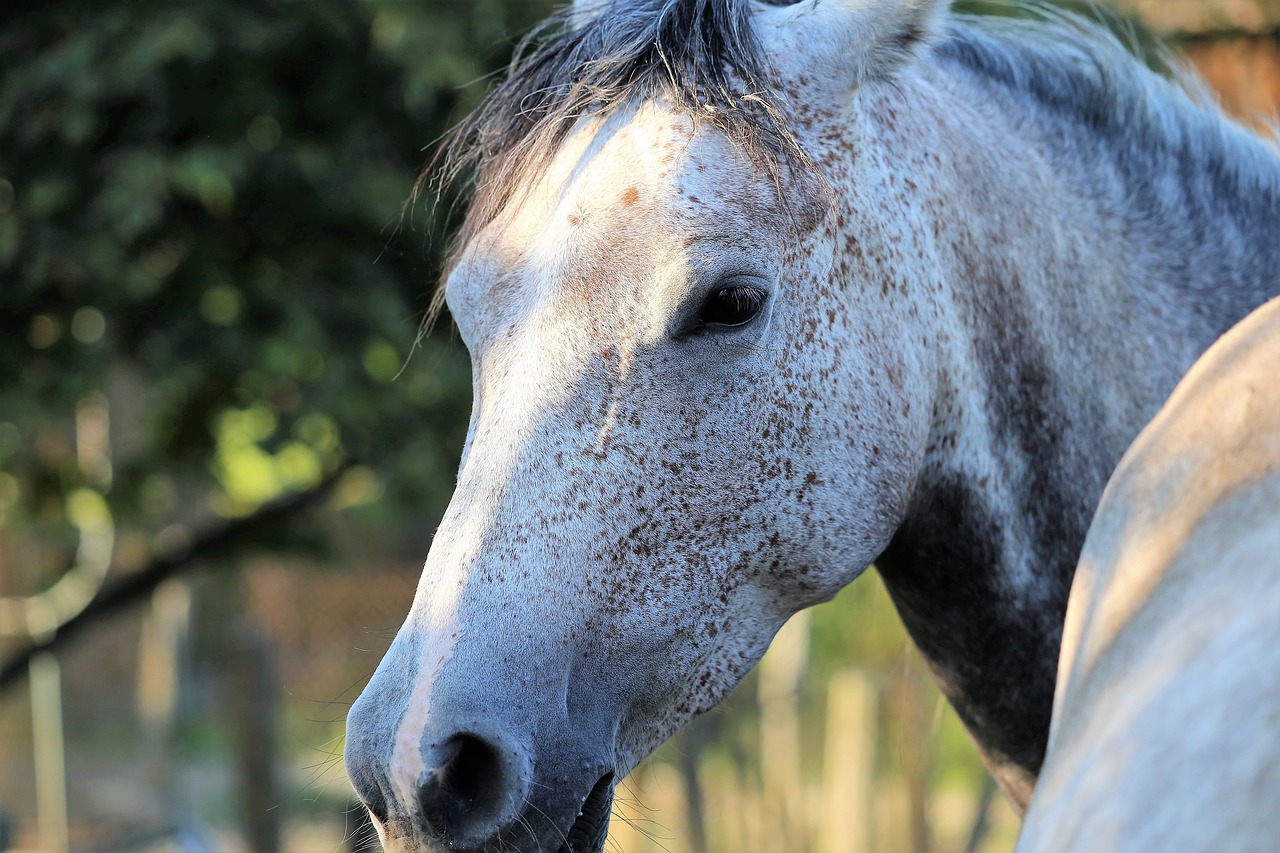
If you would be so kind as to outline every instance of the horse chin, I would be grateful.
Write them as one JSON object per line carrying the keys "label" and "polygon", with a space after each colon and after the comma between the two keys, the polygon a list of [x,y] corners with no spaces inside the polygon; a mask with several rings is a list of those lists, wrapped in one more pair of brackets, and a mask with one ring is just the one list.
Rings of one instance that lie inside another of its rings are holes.
{"label": "horse chin", "polygon": [[[607,840],[616,780],[614,772],[607,772],[596,781],[583,799],[568,798],[570,803],[578,803],[576,813],[571,804],[567,813],[556,814],[551,803],[529,803],[522,815],[496,833],[494,837],[480,843],[460,844],[456,840],[431,842],[412,850],[446,850],[450,853],[486,853],[493,850],[528,853],[602,853]],[[556,798],[563,804],[565,799]]]}
{"label": "horse chin", "polygon": [[513,853],[602,853],[607,841],[617,776],[610,770],[597,780],[586,794],[573,795],[564,790],[548,799],[527,800],[523,812],[494,830],[491,835],[464,834],[440,835],[417,817],[403,814],[373,815],[372,823],[386,853],[490,853],[497,850]]}
{"label": "horse chin", "polygon": [[439,839],[405,847],[405,851],[448,851],[452,853],[488,853],[495,850],[524,853],[602,853],[607,840],[615,787],[615,774],[609,771],[597,780],[586,795],[553,798],[561,804],[559,809],[547,801],[529,802],[521,815],[487,840]]}

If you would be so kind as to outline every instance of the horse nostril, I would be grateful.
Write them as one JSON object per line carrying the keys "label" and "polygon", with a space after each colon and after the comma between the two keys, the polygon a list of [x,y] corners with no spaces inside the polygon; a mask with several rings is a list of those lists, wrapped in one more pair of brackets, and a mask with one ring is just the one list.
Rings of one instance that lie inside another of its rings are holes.
{"label": "horse nostril", "polygon": [[510,798],[513,781],[498,747],[472,734],[457,734],[433,749],[431,757],[435,765],[428,768],[418,793],[423,817],[431,833],[443,839],[455,840],[469,836],[475,829],[491,827],[501,816]]}

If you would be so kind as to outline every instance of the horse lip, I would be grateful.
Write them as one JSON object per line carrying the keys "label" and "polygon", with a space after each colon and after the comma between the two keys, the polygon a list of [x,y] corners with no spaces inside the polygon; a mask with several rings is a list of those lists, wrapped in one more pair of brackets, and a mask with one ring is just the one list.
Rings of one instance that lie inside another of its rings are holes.
{"label": "horse lip", "polygon": [[558,853],[600,853],[606,841],[614,791],[614,772],[608,772],[598,780],[582,804],[577,817]]}

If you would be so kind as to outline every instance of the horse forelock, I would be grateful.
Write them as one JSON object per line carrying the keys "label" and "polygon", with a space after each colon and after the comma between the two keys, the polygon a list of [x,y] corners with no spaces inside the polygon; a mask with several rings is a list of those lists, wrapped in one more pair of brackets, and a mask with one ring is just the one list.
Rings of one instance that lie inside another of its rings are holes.
{"label": "horse forelock", "polygon": [[[607,0],[596,14],[583,22],[567,9],[549,19],[520,41],[505,77],[466,118],[449,131],[418,179],[406,207],[427,187],[436,198],[466,199],[467,213],[453,240],[453,257],[521,191],[528,188],[546,168],[570,132],[585,117],[605,117],[626,104],[659,98],[700,125],[718,131],[779,185],[783,172],[817,174],[792,132],[774,70],[753,27],[750,0]],[[427,326],[443,305],[443,286],[438,289],[429,314]]]}
{"label": "horse forelock", "polygon": [[469,116],[449,132],[438,152],[419,179],[419,187],[434,182],[439,192],[461,183],[471,183],[470,205],[461,240],[489,221],[517,190],[544,169],[577,121],[588,116],[606,116],[621,105],[637,100],[662,98],[703,125],[715,128],[770,171],[777,171],[785,161],[804,161],[805,155],[793,137],[775,89],[774,72],[752,27],[750,3],[742,0],[641,0],[609,4],[585,22],[575,21],[569,10],[551,18],[521,42],[505,77]]}

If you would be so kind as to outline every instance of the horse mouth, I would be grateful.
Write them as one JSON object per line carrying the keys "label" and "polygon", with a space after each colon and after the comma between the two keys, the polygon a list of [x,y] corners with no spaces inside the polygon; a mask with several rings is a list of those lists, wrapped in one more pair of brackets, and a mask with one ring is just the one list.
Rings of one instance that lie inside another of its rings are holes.
{"label": "horse mouth", "polygon": [[567,835],[558,853],[598,853],[603,850],[607,835],[614,791],[614,773],[607,773],[597,782],[584,802],[577,818]]}

